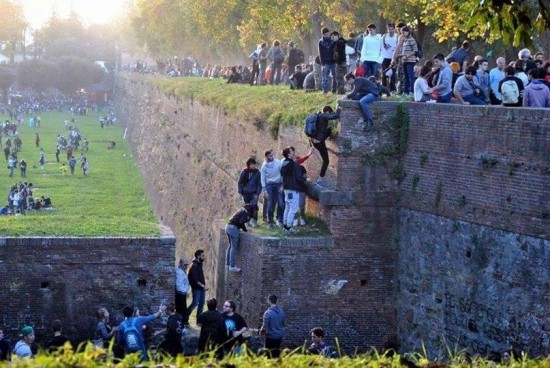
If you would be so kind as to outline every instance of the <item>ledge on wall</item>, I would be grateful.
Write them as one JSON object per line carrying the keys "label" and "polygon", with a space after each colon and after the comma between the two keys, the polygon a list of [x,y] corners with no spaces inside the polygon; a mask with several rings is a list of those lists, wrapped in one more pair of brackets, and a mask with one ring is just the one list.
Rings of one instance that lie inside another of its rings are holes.
{"label": "ledge on wall", "polygon": [[317,184],[313,182],[306,182],[307,195],[311,198],[320,202],[321,205],[328,206],[348,206],[353,205],[354,201],[354,196],[352,191],[337,191],[326,188]]}

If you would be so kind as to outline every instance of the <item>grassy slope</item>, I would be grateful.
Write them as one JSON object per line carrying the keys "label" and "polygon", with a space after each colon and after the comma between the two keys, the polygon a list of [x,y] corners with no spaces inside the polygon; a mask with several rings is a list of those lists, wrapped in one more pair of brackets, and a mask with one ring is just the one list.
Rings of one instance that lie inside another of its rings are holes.
{"label": "grassy slope", "polygon": [[[145,195],[143,184],[127,143],[122,137],[123,133],[119,126],[109,126],[102,130],[99,125],[98,116],[77,117],[77,123],[82,135],[90,141],[90,149],[87,155],[90,165],[90,176],[84,177],[78,161],[74,175],[63,176],[60,169],[61,163],[67,162],[65,151],[60,154],[60,164],[55,161],[56,136],[60,134],[67,136],[63,121],[71,118],[70,113],[41,113],[42,123],[40,128],[29,128],[27,122],[18,129],[23,141],[22,151],[18,155],[18,160],[25,159],[28,165],[26,181],[33,183],[35,198],[43,195],[51,197],[55,211],[33,211],[24,216],[0,216],[0,235],[5,236],[39,236],[43,235],[58,236],[153,236],[159,234],[158,222],[152,211],[149,199]],[[0,172],[0,193],[3,197],[1,203],[6,203],[7,193],[10,185],[21,180],[18,166],[12,179],[8,177],[9,171],[5,162]],[[38,164],[39,148],[35,148],[35,132],[40,134],[41,146],[46,153],[46,165],[43,171]],[[117,142],[115,150],[106,150],[108,140]],[[77,159],[81,156],[79,151],[74,154]],[[0,160],[4,159],[3,151]]]}

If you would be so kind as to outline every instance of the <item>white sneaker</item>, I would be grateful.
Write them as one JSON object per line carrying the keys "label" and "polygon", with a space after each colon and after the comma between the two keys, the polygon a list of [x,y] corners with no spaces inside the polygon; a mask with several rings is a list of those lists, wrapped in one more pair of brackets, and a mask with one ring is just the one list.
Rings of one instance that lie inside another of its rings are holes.
{"label": "white sneaker", "polygon": [[326,187],[326,184],[323,179],[319,178],[315,183],[318,185],[322,187]]}
{"label": "white sneaker", "polygon": [[276,220],[275,223],[277,227],[282,227],[282,225],[280,221],[278,220]]}
{"label": "white sneaker", "polygon": [[302,218],[300,218],[299,221],[299,225],[301,226],[305,226],[306,224],[305,220]]}
{"label": "white sneaker", "polygon": [[240,272],[241,270],[240,268],[236,267],[229,267],[229,271],[232,272]]}
{"label": "white sneaker", "polygon": [[298,221],[296,218],[293,222],[293,227],[299,226],[298,225]]}
{"label": "white sneaker", "polygon": [[257,221],[255,219],[251,219],[248,224],[249,224],[250,227],[255,228],[257,227]]}

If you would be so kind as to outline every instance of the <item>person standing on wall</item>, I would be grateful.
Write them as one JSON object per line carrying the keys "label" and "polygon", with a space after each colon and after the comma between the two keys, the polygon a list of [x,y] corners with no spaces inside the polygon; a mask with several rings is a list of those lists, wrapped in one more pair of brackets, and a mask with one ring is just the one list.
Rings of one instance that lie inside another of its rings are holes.
{"label": "person standing on wall", "polygon": [[187,313],[188,319],[196,306],[197,310],[196,316],[198,317],[201,313],[202,314],[205,302],[205,294],[208,289],[205,284],[205,278],[203,269],[203,265],[205,258],[204,250],[200,249],[195,252],[195,258],[194,258],[188,275],[189,283],[191,287],[192,291],[192,301],[191,305],[187,308]]}
{"label": "person standing on wall", "polygon": [[285,325],[285,313],[277,304],[278,297],[273,294],[268,297],[269,308],[265,312],[263,316],[263,323],[260,332],[265,335],[265,348],[268,352],[268,356],[272,358],[278,358],[280,355],[281,345],[284,334],[283,326]]}
{"label": "person standing on wall", "polygon": [[176,267],[175,295],[175,308],[176,312],[182,316],[182,323],[184,327],[189,325],[189,317],[187,313],[187,303],[186,299],[190,288],[189,281],[186,271],[189,264],[183,259],[184,258],[180,259],[178,267]]}

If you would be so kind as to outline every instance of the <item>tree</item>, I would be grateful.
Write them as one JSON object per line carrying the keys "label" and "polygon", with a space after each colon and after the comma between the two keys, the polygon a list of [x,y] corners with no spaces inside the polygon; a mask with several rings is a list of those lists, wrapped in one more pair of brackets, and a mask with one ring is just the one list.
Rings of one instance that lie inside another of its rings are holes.
{"label": "tree", "polygon": [[7,67],[3,66],[0,66],[0,90],[2,94],[2,99],[0,100],[4,102],[7,101],[7,100],[9,88],[15,81],[16,80],[16,76],[15,72],[11,69]]}
{"label": "tree", "polygon": [[103,74],[103,70],[98,66],[88,60],[75,56],[64,56],[59,59],[59,69],[62,71],[54,81],[54,86],[66,94],[71,94],[81,89],[85,89],[90,85],[101,81]]}
{"label": "tree", "polygon": [[13,63],[16,52],[17,46],[24,44],[24,33],[28,25],[24,15],[23,9],[21,5],[10,0],[0,0],[0,12],[2,15],[2,19],[0,22],[0,42],[9,53],[11,63]]}
{"label": "tree", "polygon": [[42,92],[49,88],[54,86],[55,82],[60,76],[61,72],[59,66],[56,62],[40,60],[31,60],[33,61],[28,61],[18,64],[18,82],[21,87],[32,89],[37,92]]}

